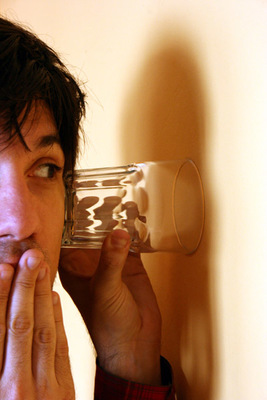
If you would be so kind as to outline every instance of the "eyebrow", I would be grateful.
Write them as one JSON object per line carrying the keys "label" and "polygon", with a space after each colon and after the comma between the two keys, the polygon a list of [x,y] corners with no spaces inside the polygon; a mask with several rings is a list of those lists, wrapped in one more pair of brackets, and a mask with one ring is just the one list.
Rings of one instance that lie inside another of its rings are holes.
{"label": "eyebrow", "polygon": [[49,134],[41,137],[37,140],[36,145],[35,144],[36,149],[40,149],[53,146],[54,144],[58,144],[61,148],[61,144],[60,139],[58,134]]}

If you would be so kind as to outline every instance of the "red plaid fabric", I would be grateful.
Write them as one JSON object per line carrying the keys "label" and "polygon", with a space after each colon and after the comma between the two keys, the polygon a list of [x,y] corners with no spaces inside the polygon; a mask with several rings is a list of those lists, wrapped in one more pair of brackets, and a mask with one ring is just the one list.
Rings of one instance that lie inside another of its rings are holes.
{"label": "red plaid fabric", "polygon": [[124,380],[107,373],[97,365],[96,369],[95,392],[94,400],[175,400],[176,398],[175,392],[172,383],[172,377],[171,368],[166,360],[162,359],[161,366],[162,364],[162,371],[163,381],[167,383],[165,386],[153,386],[140,384]]}

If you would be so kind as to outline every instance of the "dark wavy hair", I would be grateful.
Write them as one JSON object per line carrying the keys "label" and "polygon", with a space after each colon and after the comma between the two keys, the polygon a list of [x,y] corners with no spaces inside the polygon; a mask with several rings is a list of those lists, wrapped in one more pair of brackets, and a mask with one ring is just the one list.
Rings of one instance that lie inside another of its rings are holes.
{"label": "dark wavy hair", "polygon": [[74,78],[59,58],[55,51],[30,31],[17,24],[0,17],[0,136],[0,141],[8,144],[18,136],[26,148],[28,148],[21,133],[21,128],[29,113],[31,108],[37,100],[43,100],[49,108],[54,118],[59,135],[61,144],[65,157],[65,172],[74,168],[78,152],[79,133],[81,132],[81,121],[85,114],[85,95]]}

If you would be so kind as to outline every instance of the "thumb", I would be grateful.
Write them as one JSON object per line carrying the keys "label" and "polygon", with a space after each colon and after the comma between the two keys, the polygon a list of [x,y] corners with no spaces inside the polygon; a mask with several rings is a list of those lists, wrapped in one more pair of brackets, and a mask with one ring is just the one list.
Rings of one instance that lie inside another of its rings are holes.
{"label": "thumb", "polygon": [[123,268],[127,258],[130,244],[130,237],[128,233],[124,230],[116,229],[109,234],[106,238],[103,244],[99,264],[94,279],[98,287],[103,286],[107,289],[116,287],[121,281],[121,276]]}

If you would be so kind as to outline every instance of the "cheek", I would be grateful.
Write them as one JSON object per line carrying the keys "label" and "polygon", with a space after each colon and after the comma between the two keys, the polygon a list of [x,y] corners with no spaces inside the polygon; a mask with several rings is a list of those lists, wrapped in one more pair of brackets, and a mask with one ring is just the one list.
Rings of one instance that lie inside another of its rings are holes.
{"label": "cheek", "polygon": [[58,197],[57,201],[55,202],[51,208],[47,205],[45,213],[43,220],[43,228],[41,232],[40,243],[44,249],[47,254],[49,261],[51,273],[51,279],[53,283],[57,272],[58,266],[59,258],[61,247],[62,234],[64,225],[64,195]]}
{"label": "cheek", "polygon": [[61,247],[62,234],[63,230],[64,222],[64,207],[63,210],[60,214],[60,217],[58,213],[58,216],[57,221],[53,220],[52,222],[53,226],[51,227],[49,241],[49,255],[51,272],[51,276],[52,282],[54,281],[58,268],[59,259]]}

